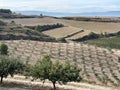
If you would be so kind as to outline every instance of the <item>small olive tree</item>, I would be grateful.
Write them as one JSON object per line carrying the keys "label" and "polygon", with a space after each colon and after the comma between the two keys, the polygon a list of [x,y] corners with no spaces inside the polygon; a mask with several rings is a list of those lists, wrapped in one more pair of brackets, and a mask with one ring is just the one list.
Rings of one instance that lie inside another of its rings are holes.
{"label": "small olive tree", "polygon": [[3,81],[3,78],[8,76],[9,75],[13,76],[15,73],[19,73],[24,69],[24,65],[21,61],[20,63],[20,59],[19,61],[18,59],[13,57],[9,57],[5,55],[0,55],[0,76],[1,78],[0,83],[4,82]]}
{"label": "small olive tree", "polygon": [[8,53],[8,46],[5,44],[3,42],[0,46],[0,54],[3,55],[7,55]]}
{"label": "small olive tree", "polygon": [[40,33],[41,31],[41,26],[39,25],[38,24],[35,28],[35,30],[39,31]]}
{"label": "small olive tree", "polygon": [[33,78],[35,79],[39,79],[45,81],[47,79],[51,81],[53,85],[54,89],[55,90],[56,90],[56,86],[55,86],[57,82],[60,84],[66,84],[67,82],[76,81],[74,82],[79,81],[83,80],[82,79],[80,76],[80,70],[77,66],[76,64],[70,64],[69,62],[63,63],[61,63],[58,61],[53,62],[51,61],[49,56],[45,56],[42,60],[38,61],[33,67],[30,73]]}

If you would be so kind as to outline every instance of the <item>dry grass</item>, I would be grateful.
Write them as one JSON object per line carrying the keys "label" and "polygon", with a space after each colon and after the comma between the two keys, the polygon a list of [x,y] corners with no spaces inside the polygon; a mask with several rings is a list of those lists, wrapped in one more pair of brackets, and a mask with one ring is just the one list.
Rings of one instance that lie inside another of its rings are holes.
{"label": "dry grass", "polygon": [[74,37],[70,37],[75,39],[77,38],[87,34],[92,31],[93,32],[99,33],[104,32],[112,33],[115,32],[120,31],[120,23],[108,22],[94,22],[80,21],[68,20],[60,19],[56,19],[48,17],[45,18],[37,18],[21,19],[4,19],[5,22],[11,22],[13,20],[18,24],[20,24],[30,26],[39,25],[37,24],[41,25],[50,24],[60,23],[66,25],[64,26],[69,26],[67,27],[61,28],[48,31],[43,32],[46,34],[57,38],[62,37],[66,35],[68,35],[73,32],[77,32],[76,31],[81,29],[82,31],[82,28],[85,32],[86,33],[74,35]]}
{"label": "dry grass", "polygon": [[23,18],[19,19],[3,19],[3,21],[10,23],[11,21],[15,21],[15,23],[20,24],[24,26],[31,26],[40,25],[51,24],[55,24],[56,23],[56,19],[51,18],[47,17],[45,18],[25,18],[21,19]]}
{"label": "dry grass", "polygon": [[63,20],[61,21],[67,25],[69,25],[75,27],[84,29],[86,31],[92,31],[98,33],[105,32],[109,32],[107,33],[112,32],[120,31],[120,23],[114,23],[110,22],[112,23],[102,22],[93,22],[81,21],[67,20]]}
{"label": "dry grass", "polygon": [[72,35],[70,34],[80,31],[82,29],[70,26],[66,26],[66,27],[59,28],[51,30],[45,31],[43,33],[51,36],[56,38],[60,38],[64,37],[68,35]]}

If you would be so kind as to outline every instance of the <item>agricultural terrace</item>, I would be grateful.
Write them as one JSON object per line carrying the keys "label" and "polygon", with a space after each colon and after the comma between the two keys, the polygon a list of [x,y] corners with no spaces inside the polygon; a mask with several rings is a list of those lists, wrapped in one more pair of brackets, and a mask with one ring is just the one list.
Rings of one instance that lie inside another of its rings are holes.
{"label": "agricultural terrace", "polygon": [[76,61],[81,69],[81,75],[84,80],[82,81],[100,85],[115,86],[119,86],[120,84],[120,61],[118,55],[113,50],[109,50],[102,48],[97,47],[89,45],[85,45],[80,43],[62,43],[44,42],[37,41],[23,40],[13,40],[9,41],[0,41],[8,45],[9,49],[9,53],[10,55],[14,55],[20,58],[26,62],[26,61],[30,63],[31,64],[33,64],[39,59],[46,55],[51,55],[53,61],[54,60],[61,60],[62,62],[66,60],[70,61],[71,62]]}
{"label": "agricultural terrace", "polygon": [[11,23],[9,22],[14,21],[15,21],[16,24],[20,24],[24,26],[29,26],[44,25],[48,25],[46,24],[50,25],[58,23],[63,24],[65,26],[67,27],[65,27],[59,28],[47,31],[44,31],[43,33],[48,35],[52,37],[59,38],[64,37],[73,33],[77,32],[81,30],[85,30],[83,31],[85,32],[79,33],[69,38],[70,39],[76,39],[84,36],[89,34],[91,32],[99,33],[100,34],[105,32],[110,33],[114,33],[120,31],[119,28],[120,30],[120,23],[118,22],[119,23],[111,22],[102,22],[86,21],[80,21],[72,20],[58,19],[50,17],[45,17],[43,18],[31,18],[15,19],[1,19],[5,22]]}

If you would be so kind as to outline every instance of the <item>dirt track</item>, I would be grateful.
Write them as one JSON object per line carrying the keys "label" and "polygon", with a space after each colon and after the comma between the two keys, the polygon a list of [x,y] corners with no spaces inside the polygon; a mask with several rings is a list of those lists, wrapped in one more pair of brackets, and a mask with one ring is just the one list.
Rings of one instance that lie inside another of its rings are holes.
{"label": "dirt track", "polygon": [[[24,84],[28,86],[26,86],[20,87],[22,86],[18,87],[17,86],[11,87],[0,87],[0,90],[31,90],[30,87],[34,85],[41,85],[42,87],[43,83],[41,82],[36,81],[32,82],[28,79],[24,79],[26,78],[23,76],[17,76],[17,75],[13,78],[9,77],[3,80],[6,82],[7,81],[8,82],[12,82],[17,83],[21,85]],[[71,82],[71,83],[66,84],[68,85],[58,85],[57,83],[57,87],[69,90],[120,90],[120,88],[108,87],[96,85],[94,85],[83,83],[78,83]],[[49,82],[48,82],[43,85],[46,86],[52,87],[52,84]]]}

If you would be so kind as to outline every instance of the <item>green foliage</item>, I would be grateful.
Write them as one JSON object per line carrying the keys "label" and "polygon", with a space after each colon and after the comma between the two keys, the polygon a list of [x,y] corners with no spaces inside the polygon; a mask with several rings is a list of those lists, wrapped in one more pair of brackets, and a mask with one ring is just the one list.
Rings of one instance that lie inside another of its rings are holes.
{"label": "green foliage", "polygon": [[36,63],[35,66],[32,67],[30,74],[34,79],[40,79],[44,81],[47,79],[51,81],[53,84],[54,90],[56,89],[55,83],[56,85],[57,81],[59,84],[66,84],[67,82],[76,81],[81,81],[80,72],[79,74],[80,70],[77,66],[76,64],[71,64],[68,62],[67,62],[63,64],[58,61],[53,62],[51,61],[49,56],[45,56],[44,58]]}
{"label": "green foliage", "polygon": [[35,27],[35,30],[42,32],[40,31],[41,27],[42,26],[38,25]]}
{"label": "green foliage", "polygon": [[39,32],[48,30],[58,28],[63,27],[63,25],[58,23],[57,24],[49,25],[41,25],[43,26],[37,25],[35,28],[35,30],[39,31]]}
{"label": "green foliage", "polygon": [[9,14],[13,12],[9,9],[0,9],[0,13],[9,13]]}
{"label": "green foliage", "polygon": [[8,53],[8,46],[5,44],[3,42],[0,46],[0,54],[3,55],[7,55]]}
{"label": "green foliage", "polygon": [[43,18],[43,14],[41,12],[40,17],[41,18]]}
{"label": "green foliage", "polygon": [[10,24],[15,25],[16,24],[15,21],[11,21]]}
{"label": "green foliage", "polygon": [[32,72],[31,73],[34,78],[36,79],[40,78],[42,80],[48,79],[49,77],[49,73],[51,69],[52,62],[50,61],[50,57],[49,56],[45,56],[44,58],[36,63],[34,67],[33,65]]}
{"label": "green foliage", "polygon": [[120,36],[120,32],[119,30],[116,34],[119,36]]}
{"label": "green foliage", "polygon": [[90,32],[88,36],[89,39],[95,39],[99,37],[100,36],[93,32]]}
{"label": "green foliage", "polygon": [[103,47],[113,48],[120,49],[120,37],[118,35],[117,37],[107,38],[102,38],[94,40],[89,40],[85,42],[88,44],[90,44],[98,46]]}
{"label": "green foliage", "polygon": [[20,63],[20,59],[19,61],[17,58],[5,56],[1,55],[0,58],[0,70],[1,84],[3,82],[3,78],[8,76],[9,75],[13,76],[15,73],[20,73],[23,69],[24,65],[21,61]]}

